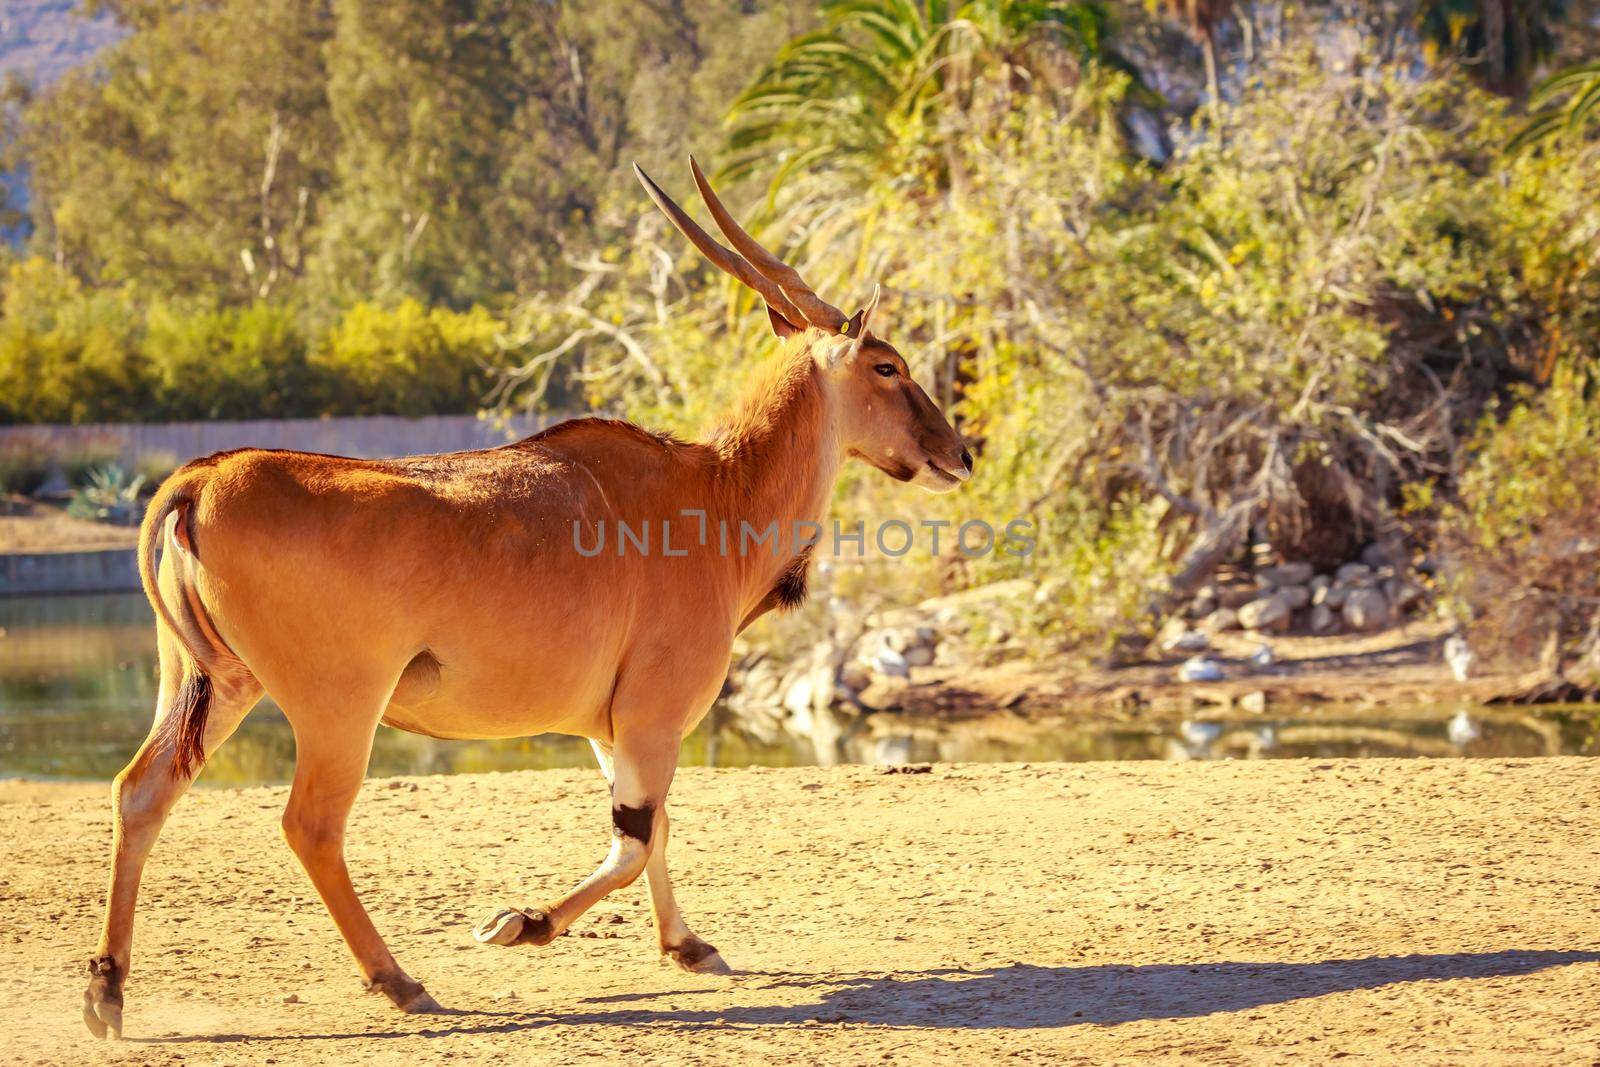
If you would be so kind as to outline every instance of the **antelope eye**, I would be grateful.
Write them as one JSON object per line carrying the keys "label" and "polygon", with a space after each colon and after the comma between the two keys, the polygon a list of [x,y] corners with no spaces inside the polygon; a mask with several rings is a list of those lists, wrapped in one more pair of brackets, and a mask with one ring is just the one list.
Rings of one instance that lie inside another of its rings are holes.
{"label": "antelope eye", "polygon": [[890,363],[879,363],[874,368],[877,374],[886,378],[895,376],[897,372],[896,367]]}

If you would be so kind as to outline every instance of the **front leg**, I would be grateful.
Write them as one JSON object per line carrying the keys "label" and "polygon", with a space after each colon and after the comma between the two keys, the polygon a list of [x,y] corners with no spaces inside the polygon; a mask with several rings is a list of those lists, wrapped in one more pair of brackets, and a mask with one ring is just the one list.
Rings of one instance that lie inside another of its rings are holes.
{"label": "front leg", "polygon": [[[670,821],[664,804],[654,825],[646,869],[653,914],[663,958],[688,971],[702,973],[729,973],[730,969],[713,946],[697,936],[687,925],[675,899],[667,871],[666,858]],[[614,760],[611,746],[597,740],[590,740],[598,765],[609,786],[614,786]],[[543,934],[544,923],[524,912],[525,922],[520,924],[519,939],[510,943],[547,943],[535,939]],[[498,920],[513,921],[508,909],[492,916],[482,925],[492,930]]]}
{"label": "front leg", "polygon": [[646,868],[653,913],[663,958],[684,970],[694,973],[731,973],[731,969],[723,960],[716,948],[696,935],[687,925],[674,897],[667,870],[666,853],[669,834],[669,820],[663,808],[658,821],[658,835],[653,845]]}
{"label": "front leg", "polygon": [[665,836],[665,802],[678,755],[679,735],[675,718],[667,730],[658,721],[625,730],[619,725],[611,776],[613,834],[609,854],[596,870],[557,903],[534,909],[502,908],[479,923],[472,933],[480,943],[502,945],[547,944],[566,931],[578,918],[609,893],[632,883],[647,869],[653,841]]}

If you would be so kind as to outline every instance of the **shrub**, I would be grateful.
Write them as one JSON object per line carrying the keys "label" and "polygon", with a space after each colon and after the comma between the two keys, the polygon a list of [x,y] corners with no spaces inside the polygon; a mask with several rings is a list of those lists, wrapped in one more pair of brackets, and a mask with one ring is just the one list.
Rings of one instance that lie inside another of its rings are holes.
{"label": "shrub", "polygon": [[32,495],[47,481],[56,464],[55,448],[45,436],[34,434],[19,434],[0,439],[0,494]]}
{"label": "shrub", "polygon": [[81,422],[135,420],[149,417],[149,389],[137,342],[142,325],[140,315],[123,292],[116,290],[85,291],[78,279],[48,261],[35,257],[13,264],[5,274],[0,302],[0,422]]}
{"label": "shrub", "polygon": [[1472,444],[1472,458],[1459,480],[1459,501],[1443,512],[1441,538],[1459,611],[1470,630],[1474,647],[1486,662],[1523,666],[1534,660],[1588,690],[1600,689],[1600,498],[1593,489],[1600,483],[1600,368],[1592,362],[1583,367],[1561,367],[1549,388],[1537,396],[1525,391],[1501,420],[1487,419]]}
{"label": "shrub", "polygon": [[160,407],[168,417],[179,419],[241,419],[286,417],[317,414],[307,359],[307,346],[293,311],[287,307],[259,302],[244,307],[183,312],[161,305],[151,310],[143,346]]}
{"label": "shrub", "polygon": [[465,313],[425,306],[409,298],[391,309],[364,302],[351,307],[321,342],[312,362],[322,376],[329,408],[355,414],[419,415],[476,411],[485,398],[500,356],[499,338],[505,325],[484,308],[474,307]]}

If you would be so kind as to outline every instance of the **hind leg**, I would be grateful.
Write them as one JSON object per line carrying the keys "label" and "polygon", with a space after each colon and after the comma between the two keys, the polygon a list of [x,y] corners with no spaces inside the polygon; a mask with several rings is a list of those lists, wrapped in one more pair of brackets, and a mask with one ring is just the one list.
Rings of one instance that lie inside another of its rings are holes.
{"label": "hind leg", "polygon": [[[83,1020],[97,1037],[121,1037],[123,985],[129,969],[135,904],[144,865],[169,812],[189,787],[195,775],[177,773],[176,732],[162,729],[178,698],[185,668],[174,638],[163,630],[158,635],[161,680],[155,720],[150,732],[131,762],[118,774],[113,785],[113,859],[104,926],[95,955],[89,960],[90,983],[84,995]],[[262,690],[243,670],[213,679],[202,746],[207,756],[222,744],[234,731],[259,698]]]}
{"label": "hind leg", "polygon": [[354,890],[343,854],[346,821],[364,778],[376,729],[389,692],[385,688],[381,698],[354,715],[333,717],[324,713],[310,719],[297,710],[306,705],[284,703],[295,729],[297,750],[295,778],[282,822],[284,837],[306,871],[372,990],[383,992],[399,1009],[411,1013],[441,1010],[426,990],[399,967]]}

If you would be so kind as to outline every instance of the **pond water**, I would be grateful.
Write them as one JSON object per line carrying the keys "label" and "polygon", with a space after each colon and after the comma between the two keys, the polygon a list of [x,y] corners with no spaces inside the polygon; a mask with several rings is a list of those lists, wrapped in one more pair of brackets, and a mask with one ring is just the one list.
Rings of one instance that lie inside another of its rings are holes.
{"label": "pond water", "polygon": [[[1318,706],[1292,711],[1273,708],[1265,715],[1222,715],[1215,718],[1065,717],[998,715],[951,722],[919,720],[888,714],[870,716],[842,745],[844,758],[853,762],[1013,761],[1381,756],[1521,756],[1600,753],[1600,712],[1593,707],[1492,708],[1467,706],[1362,708]],[[133,754],[149,726],[156,690],[154,631],[149,607],[139,593],[110,596],[0,599],[0,777],[109,780]],[[587,742],[556,736],[500,741],[443,741],[384,728],[378,732],[369,772],[374,776],[466,772],[594,765]],[[286,782],[292,773],[294,743],[287,721],[265,700],[209,762],[200,783],[226,785]],[[749,736],[719,708],[684,742],[683,765],[786,766],[818,762],[809,741],[762,742]]]}

